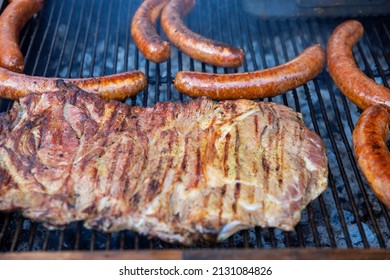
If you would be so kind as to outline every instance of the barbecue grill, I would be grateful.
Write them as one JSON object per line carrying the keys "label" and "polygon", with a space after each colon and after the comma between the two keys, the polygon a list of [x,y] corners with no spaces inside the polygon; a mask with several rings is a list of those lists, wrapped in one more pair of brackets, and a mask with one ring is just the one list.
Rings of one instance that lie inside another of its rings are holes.
{"label": "barbecue grill", "polygon": [[[148,238],[131,231],[124,231],[107,234],[84,228],[81,223],[73,223],[60,230],[49,231],[43,225],[24,218],[18,213],[0,213],[0,258],[220,258],[390,258],[390,211],[376,198],[359,170],[353,154],[351,137],[355,122],[362,111],[346,99],[335,86],[328,73],[325,69],[318,77],[306,84],[283,95],[264,100],[284,104],[303,114],[305,124],[321,136],[325,143],[329,160],[329,185],[327,190],[303,211],[301,220],[293,232],[286,232],[276,229],[259,227],[237,233],[221,243],[215,244],[204,243],[187,247]],[[347,18],[319,18],[311,17],[262,19],[245,13],[239,0],[198,0],[193,11],[186,17],[185,22],[192,30],[205,36],[241,47],[247,55],[242,66],[236,70],[213,67],[193,60],[173,47],[170,60],[157,64],[147,61],[134,45],[129,31],[132,17],[141,1],[111,0],[79,1],[75,0],[53,1],[47,0],[43,10],[24,27],[20,38],[21,48],[26,60],[25,74],[52,77],[85,77],[105,75],[138,69],[148,76],[148,87],[135,97],[125,100],[130,105],[150,106],[160,101],[187,101],[191,99],[173,88],[173,80],[177,71],[184,70],[224,73],[242,72],[268,68],[288,61],[308,46],[318,43],[325,47],[332,30]],[[356,18],[365,26],[365,34],[353,51],[360,68],[370,77],[388,88],[390,80],[390,16],[368,16],[363,18]],[[12,105],[10,101],[0,100],[0,113],[9,110]],[[2,11],[7,4],[0,1]]]}

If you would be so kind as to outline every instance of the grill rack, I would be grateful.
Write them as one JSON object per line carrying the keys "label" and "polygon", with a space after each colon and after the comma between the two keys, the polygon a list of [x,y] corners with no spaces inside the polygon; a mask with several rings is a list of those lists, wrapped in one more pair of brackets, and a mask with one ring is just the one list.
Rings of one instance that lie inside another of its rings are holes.
{"label": "grill rack", "polygon": [[[21,47],[26,59],[25,73],[30,75],[54,77],[85,77],[111,74],[136,69],[143,71],[148,76],[148,87],[141,93],[125,102],[131,105],[151,106],[158,101],[187,101],[191,99],[177,91],[172,84],[176,71],[189,70],[225,73],[251,71],[267,68],[286,62],[310,45],[318,43],[325,47],[331,32],[345,18],[329,19],[306,18],[262,20],[245,14],[239,1],[217,0],[213,1],[199,0],[185,22],[192,30],[205,36],[242,47],[247,55],[242,66],[236,70],[213,67],[192,59],[173,48],[170,60],[161,64],[150,63],[139,52],[132,41],[129,31],[132,17],[141,1],[105,0],[89,1],[64,0],[60,1],[45,1],[45,7],[23,30],[21,36]],[[84,228],[81,222],[71,224],[62,230],[49,231],[40,224],[25,219],[18,213],[0,213],[0,252],[54,251],[182,249],[277,248],[390,248],[390,211],[376,199],[358,168],[352,152],[351,135],[360,112],[358,108],[347,100],[334,85],[325,69],[316,79],[284,95],[264,100],[284,104],[303,114],[305,123],[324,139],[329,159],[329,186],[325,193],[309,204],[294,232],[284,232],[280,230],[257,228],[239,232],[221,244],[200,244],[188,248],[145,237],[131,231],[106,234]],[[370,77],[388,87],[390,79],[390,16],[359,18],[366,30],[363,38],[353,50],[359,67]],[[11,101],[0,100],[0,112],[7,111],[12,105]]]}

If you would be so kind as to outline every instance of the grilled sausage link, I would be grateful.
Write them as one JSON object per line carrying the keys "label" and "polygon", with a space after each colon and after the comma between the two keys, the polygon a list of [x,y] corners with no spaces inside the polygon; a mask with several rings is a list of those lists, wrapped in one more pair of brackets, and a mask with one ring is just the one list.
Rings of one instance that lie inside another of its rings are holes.
{"label": "grilled sausage link", "polygon": [[60,79],[66,83],[73,84],[87,92],[94,93],[105,99],[110,99],[123,100],[136,94],[147,87],[147,81],[145,75],[139,71],[128,72],[112,75],[93,78],[65,79],[40,77],[30,76],[12,72],[0,67],[0,98],[16,100],[30,93],[36,93],[41,94],[43,93],[57,90],[57,83]]}
{"label": "grilled sausage link", "polygon": [[364,31],[363,27],[360,22],[353,20],[349,20],[338,26],[332,33],[329,39],[327,47],[327,52],[328,70],[334,82],[343,93],[346,96],[354,103],[363,110],[371,106],[378,104],[385,104],[390,106],[390,89],[380,85],[365,75],[358,67],[355,62],[352,49],[362,36]]}
{"label": "grilled sausage link", "polygon": [[191,57],[198,60],[215,66],[228,67],[239,67],[245,59],[244,52],[239,48],[233,47],[221,42],[211,40],[203,37],[189,30],[183,23],[183,19],[192,9],[195,3],[195,0],[171,0],[165,7],[162,13],[161,22],[162,27],[165,33],[172,43],[182,51]]}
{"label": "grilled sausage link", "polygon": [[136,12],[133,18],[131,28],[131,32],[134,42],[143,55],[149,60],[158,63],[165,61],[169,58],[170,54],[170,46],[169,42],[163,40],[157,33],[155,27],[156,21],[162,9],[170,0],[145,0],[140,6]]}
{"label": "grilled sausage link", "polygon": [[177,73],[174,82],[176,89],[192,97],[203,96],[218,100],[229,99],[250,99],[270,97],[280,94],[297,87],[309,81],[319,74],[325,65],[326,54],[320,45],[315,45],[306,49],[298,56],[292,60],[284,64],[268,69],[253,72],[230,74],[217,74],[198,72],[181,71]]}
{"label": "grilled sausage link", "polygon": [[30,18],[36,13],[42,9],[44,1],[42,0],[12,0],[8,5],[0,16],[0,66],[15,72],[23,72],[24,68],[24,58],[19,46],[19,35],[21,30]]}
{"label": "grilled sausage link", "polygon": [[360,117],[353,132],[353,140],[355,156],[362,171],[377,197],[390,209],[390,153],[386,143],[386,139],[389,131],[390,121],[390,107],[383,105],[376,105],[365,110]]}

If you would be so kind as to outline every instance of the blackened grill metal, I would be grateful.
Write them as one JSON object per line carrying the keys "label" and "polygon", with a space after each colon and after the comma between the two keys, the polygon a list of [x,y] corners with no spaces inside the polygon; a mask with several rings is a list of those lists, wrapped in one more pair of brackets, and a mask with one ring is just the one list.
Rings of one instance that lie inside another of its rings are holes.
{"label": "blackened grill metal", "polygon": [[[132,16],[141,1],[126,1],[122,0],[108,1],[85,1],[68,0],[64,1],[47,1],[44,8],[24,29],[21,35],[21,48],[26,58],[26,74],[39,76],[84,77],[103,75],[138,69],[148,76],[148,88],[126,102],[131,105],[151,106],[159,101],[187,101],[191,99],[177,92],[172,83],[176,73],[181,70],[190,70],[223,73],[250,71],[267,68],[286,62],[310,45],[318,43],[325,47],[332,30],[345,19],[280,19],[262,20],[248,16],[242,10],[239,1],[217,0],[212,1],[198,0],[194,9],[184,22],[193,30],[205,36],[242,47],[246,54],[246,59],[241,67],[236,70],[213,67],[192,59],[173,48],[170,60],[161,64],[149,63],[136,48],[129,33]],[[259,248],[316,247],[347,248],[390,248],[390,212],[376,199],[359,170],[352,152],[351,135],[360,112],[357,107],[343,97],[330,78],[325,69],[315,80],[284,95],[264,100],[284,104],[303,114],[305,123],[325,140],[329,161],[329,186],[326,192],[308,206],[294,232],[285,232],[275,229],[256,228],[239,232],[221,244],[201,244],[190,248]],[[49,231],[40,224],[25,219],[17,213],[0,213],[0,251],[113,250],[154,249],[181,249],[181,246],[147,238],[131,231],[106,234],[84,228],[81,222],[71,224],[62,230]],[[353,51],[361,70],[379,83],[389,87],[390,73],[390,17],[359,18],[365,27],[365,35]],[[0,112],[8,110],[13,103],[0,99]]]}

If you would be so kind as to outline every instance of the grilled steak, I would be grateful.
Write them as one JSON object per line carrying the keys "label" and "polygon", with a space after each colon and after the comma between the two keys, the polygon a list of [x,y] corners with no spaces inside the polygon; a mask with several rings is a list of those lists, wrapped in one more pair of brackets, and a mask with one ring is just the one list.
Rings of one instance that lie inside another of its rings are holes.
{"label": "grilled steak", "polygon": [[58,227],[74,221],[84,220],[87,227],[105,231],[129,229],[151,236],[188,245],[203,240],[222,240],[239,230],[256,226],[274,227],[291,231],[300,219],[302,209],[326,189],[327,181],[327,160],[323,143],[317,135],[304,126],[301,115],[282,105],[244,100],[214,103],[204,97],[185,104],[168,102],[160,103],[151,108],[134,107],[115,101],[106,101],[72,88],[64,88],[60,91],[38,95],[32,94],[15,103],[10,112],[0,114],[0,211],[20,210],[24,216],[50,227]]}

